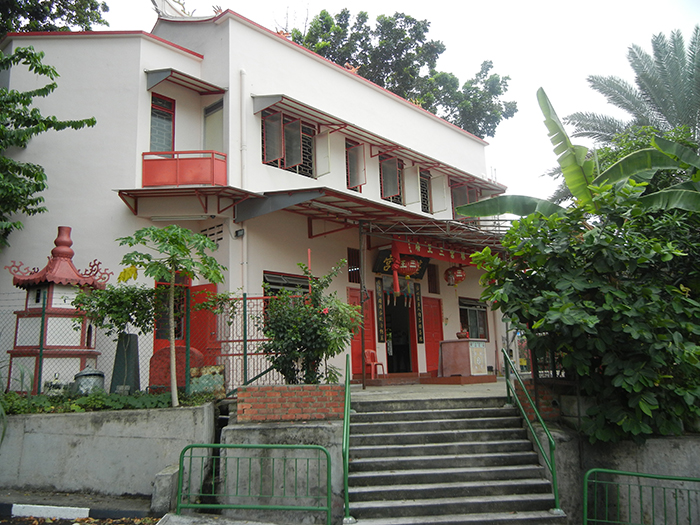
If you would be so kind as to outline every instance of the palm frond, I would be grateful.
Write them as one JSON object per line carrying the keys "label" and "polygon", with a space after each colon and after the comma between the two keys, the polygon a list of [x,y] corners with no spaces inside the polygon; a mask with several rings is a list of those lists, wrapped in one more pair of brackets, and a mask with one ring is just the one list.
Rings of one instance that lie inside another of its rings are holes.
{"label": "palm frond", "polygon": [[590,138],[598,143],[607,143],[611,142],[614,136],[624,131],[630,124],[610,116],[589,112],[576,112],[564,118],[564,123],[574,126],[574,130],[571,137],[581,137]]}
{"label": "palm frond", "polygon": [[[602,76],[592,75],[586,78],[591,88],[604,96],[608,101],[611,104],[622,109],[628,113],[636,120],[644,120],[647,114],[648,104],[638,89],[622,79],[612,76]],[[649,125],[651,122],[647,122],[643,125]]]}

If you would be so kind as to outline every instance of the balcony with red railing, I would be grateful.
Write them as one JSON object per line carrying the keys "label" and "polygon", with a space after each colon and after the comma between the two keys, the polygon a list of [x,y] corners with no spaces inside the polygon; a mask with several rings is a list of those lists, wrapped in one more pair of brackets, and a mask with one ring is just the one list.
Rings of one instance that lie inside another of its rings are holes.
{"label": "balcony with red railing", "polygon": [[142,177],[142,184],[143,188],[150,187],[194,185],[227,186],[227,160],[225,154],[214,151],[172,151],[170,152],[143,152]]}

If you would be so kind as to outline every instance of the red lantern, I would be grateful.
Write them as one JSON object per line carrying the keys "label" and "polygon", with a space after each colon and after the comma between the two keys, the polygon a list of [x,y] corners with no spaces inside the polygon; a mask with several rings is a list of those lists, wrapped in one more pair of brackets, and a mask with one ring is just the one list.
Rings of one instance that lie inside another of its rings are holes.
{"label": "red lantern", "polygon": [[420,269],[420,261],[413,258],[404,258],[399,261],[399,266],[397,269],[398,273],[403,276],[411,276],[417,273]]}
{"label": "red lantern", "polygon": [[444,273],[444,278],[449,286],[455,286],[466,279],[466,273],[464,269],[460,266],[454,266],[447,269]]}

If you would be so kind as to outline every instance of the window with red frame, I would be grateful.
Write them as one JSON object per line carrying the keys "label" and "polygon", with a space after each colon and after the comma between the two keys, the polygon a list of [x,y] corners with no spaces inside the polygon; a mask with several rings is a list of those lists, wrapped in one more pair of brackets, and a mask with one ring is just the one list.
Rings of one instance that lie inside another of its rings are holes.
{"label": "window with red frame", "polygon": [[316,125],[279,111],[265,110],[262,114],[262,121],[263,163],[272,166],[312,178],[314,177],[314,143],[313,139],[317,132]]}
{"label": "window with red frame", "polygon": [[152,94],[151,113],[150,151],[157,152],[174,151],[174,145],[175,100],[156,94]]}

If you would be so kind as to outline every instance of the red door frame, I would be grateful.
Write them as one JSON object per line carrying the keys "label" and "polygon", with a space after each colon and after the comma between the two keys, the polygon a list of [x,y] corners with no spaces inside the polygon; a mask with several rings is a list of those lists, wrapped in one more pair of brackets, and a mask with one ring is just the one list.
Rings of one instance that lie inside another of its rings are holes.
{"label": "red door frame", "polygon": [[[365,333],[365,349],[376,350],[375,318],[374,313],[374,296],[373,291],[368,290],[368,299],[365,303],[365,315],[364,319]],[[352,374],[362,374],[362,363],[360,333],[354,335],[351,344],[351,366]],[[360,288],[347,287],[347,299],[349,304],[359,304],[360,296]]]}

